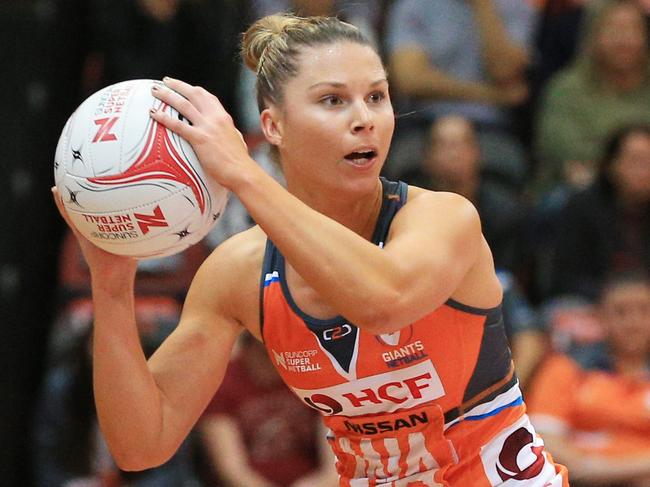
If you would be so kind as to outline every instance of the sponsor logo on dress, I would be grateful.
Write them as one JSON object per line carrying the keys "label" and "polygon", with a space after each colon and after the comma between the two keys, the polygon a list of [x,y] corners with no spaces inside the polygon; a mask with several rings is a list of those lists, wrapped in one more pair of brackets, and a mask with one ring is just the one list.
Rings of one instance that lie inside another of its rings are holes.
{"label": "sponsor logo on dress", "polygon": [[394,368],[426,358],[428,355],[426,354],[424,344],[419,340],[387,351],[382,353],[382,358],[389,368]]}
{"label": "sponsor logo on dress", "polygon": [[359,423],[352,420],[345,420],[344,423],[346,430],[360,434],[367,435],[374,435],[382,433],[397,431],[406,428],[408,429],[413,428],[420,424],[428,424],[429,420],[426,410],[421,412],[408,414],[403,417],[399,417],[394,419]]}
{"label": "sponsor logo on dress", "polygon": [[351,325],[345,323],[345,324],[324,330],[323,333],[323,339],[326,341],[338,340],[351,333],[352,329]]}
{"label": "sponsor logo on dress", "polygon": [[390,412],[400,409],[407,409],[437,399],[446,393],[436,370],[430,361],[425,361],[412,366],[344,383],[326,388],[322,388],[317,391],[294,388],[294,392],[309,406],[327,415],[340,414],[352,416],[382,412]]}
{"label": "sponsor logo on dress", "polygon": [[547,462],[544,453],[544,444],[541,438],[537,436],[526,415],[508,428],[481,449],[481,457],[485,471],[492,485],[501,485],[505,483],[516,485],[530,485],[531,480],[535,479],[535,485],[548,485],[553,486],[560,485],[561,479],[556,474],[555,469],[551,463]]}
{"label": "sponsor logo on dress", "polygon": [[317,371],[321,369],[321,365],[317,362],[313,361],[318,352],[316,349],[303,350],[297,351],[290,351],[276,352],[273,348],[272,350],[273,356],[277,365],[288,371],[300,373]]}

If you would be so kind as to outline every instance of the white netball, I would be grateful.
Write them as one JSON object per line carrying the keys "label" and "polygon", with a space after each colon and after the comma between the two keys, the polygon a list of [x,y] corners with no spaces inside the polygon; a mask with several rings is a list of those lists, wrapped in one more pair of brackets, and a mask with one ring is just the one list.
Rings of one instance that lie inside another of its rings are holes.
{"label": "white netball", "polygon": [[211,230],[225,209],[229,192],[206,175],[189,143],[151,118],[149,112],[152,107],[183,119],[177,111],[152,96],[151,87],[160,81],[142,79],[121,82],[104,88],[87,98],[69,118],[62,132],[56,150],[54,164],[55,182],[69,216],[79,232],[96,245],[112,253],[143,259],[161,257],[177,253],[198,242]]}

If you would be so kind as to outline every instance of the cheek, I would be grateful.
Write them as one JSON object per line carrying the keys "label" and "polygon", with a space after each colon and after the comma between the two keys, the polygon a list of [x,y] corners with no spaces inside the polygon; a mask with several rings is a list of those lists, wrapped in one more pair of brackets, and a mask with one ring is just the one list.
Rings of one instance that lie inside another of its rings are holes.
{"label": "cheek", "polygon": [[331,123],[312,118],[295,119],[292,124],[287,126],[284,138],[288,149],[302,153],[307,152],[313,152],[320,149],[324,144],[331,143],[332,136]]}
{"label": "cheek", "polygon": [[395,127],[395,115],[392,109],[392,106],[388,105],[390,106],[383,112],[379,118],[382,132],[382,135],[386,137],[390,140],[393,134]]}

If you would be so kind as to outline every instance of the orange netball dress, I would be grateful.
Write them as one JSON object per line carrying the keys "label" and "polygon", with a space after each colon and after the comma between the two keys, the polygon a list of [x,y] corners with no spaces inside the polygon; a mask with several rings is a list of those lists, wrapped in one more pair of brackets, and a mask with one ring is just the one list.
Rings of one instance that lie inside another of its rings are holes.
{"label": "orange netball dress", "polygon": [[[292,298],[285,279],[285,260],[273,243],[268,240],[263,266],[261,290],[262,334],[271,359],[285,382],[304,403],[320,412],[330,432],[329,441],[336,456],[340,485],[354,487],[383,485],[398,487],[453,486],[466,487],[499,486],[553,487],[568,486],[566,470],[554,463],[528,420],[504,331],[500,308],[478,309],[451,300],[425,317],[395,333],[375,336],[360,329],[341,316],[326,320],[313,318],[300,310]],[[383,246],[392,218],[406,201],[408,185],[382,179],[384,199],[373,238],[375,244]]]}

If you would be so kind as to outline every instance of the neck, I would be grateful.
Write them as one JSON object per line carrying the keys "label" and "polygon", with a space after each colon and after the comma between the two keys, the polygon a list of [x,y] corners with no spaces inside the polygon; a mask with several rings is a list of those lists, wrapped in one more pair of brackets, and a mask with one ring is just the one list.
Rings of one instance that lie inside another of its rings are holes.
{"label": "neck", "polygon": [[314,210],[325,215],[358,234],[367,240],[371,240],[377,219],[381,210],[383,191],[381,181],[377,179],[373,189],[362,194],[354,194],[348,195],[335,191],[309,191],[302,187],[293,188],[291,184],[287,185],[289,191]]}

